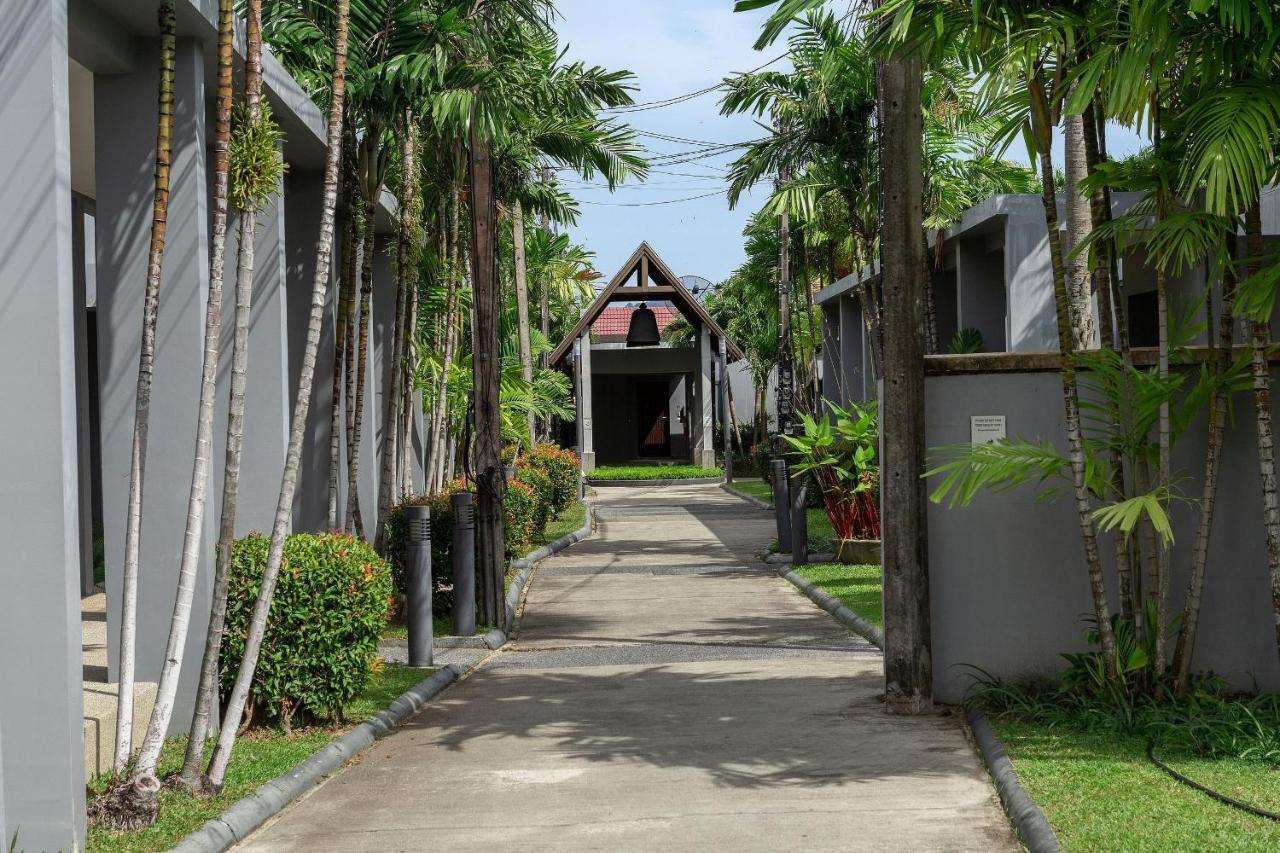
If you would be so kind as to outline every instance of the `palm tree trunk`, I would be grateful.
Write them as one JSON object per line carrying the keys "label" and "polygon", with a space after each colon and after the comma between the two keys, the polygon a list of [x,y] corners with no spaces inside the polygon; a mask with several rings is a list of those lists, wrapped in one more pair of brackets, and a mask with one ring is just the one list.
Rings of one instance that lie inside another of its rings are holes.
{"label": "palm tree trunk", "polygon": [[[533,369],[530,338],[529,302],[524,227],[524,216],[521,202],[517,200],[514,205],[513,218],[513,233],[515,280],[517,307],[518,334],[522,371],[522,376],[526,383],[532,383]],[[535,441],[535,428],[534,415],[530,411],[526,417],[530,443]]]}
{"label": "palm tree trunk", "polygon": [[377,194],[364,200],[365,240],[360,276],[360,288],[358,330],[355,359],[356,369],[352,421],[352,440],[348,456],[347,530],[363,538],[367,532],[363,524],[359,498],[359,485],[360,447],[362,439],[368,367],[370,325],[371,321],[374,261],[377,251],[377,242],[374,224]]}
{"label": "palm tree trunk", "polygon": [[[1277,494],[1277,483],[1271,398],[1271,378],[1268,357],[1271,344],[1271,326],[1269,320],[1252,320],[1250,324],[1251,364],[1256,414],[1259,468],[1262,483],[1263,517],[1267,563],[1270,580],[1277,644],[1280,648],[1280,499]],[[1245,231],[1250,278],[1261,272],[1261,258],[1264,252],[1261,223],[1260,204],[1256,199],[1245,213]]]}
{"label": "palm tree trunk", "polygon": [[366,229],[363,219],[363,203],[352,204],[359,212],[360,219],[356,224],[354,249],[349,270],[344,270],[343,280],[340,285],[345,291],[346,314],[344,324],[346,338],[342,341],[345,376],[343,396],[344,420],[344,437],[346,442],[347,480],[347,500],[343,509],[342,529],[349,533],[355,531],[351,508],[351,486],[352,478],[350,472],[351,457],[355,447],[356,387],[358,368],[356,356],[357,327],[360,307],[358,278],[366,250]]}
{"label": "palm tree trunk", "polygon": [[339,513],[341,472],[341,430],[340,426],[345,370],[345,344],[348,333],[347,329],[349,268],[354,275],[354,254],[356,250],[355,226],[350,196],[344,193],[344,215],[341,251],[342,270],[338,289],[339,293],[335,322],[335,330],[331,385],[329,486],[327,525],[328,530],[338,530],[340,518]]}
{"label": "palm tree trunk", "polygon": [[[208,285],[203,345],[203,357],[196,430],[196,438],[185,528],[174,604],[165,654],[150,720],[132,776],[135,781],[155,778],[162,747],[170,725],[183,664],[202,546],[204,520],[209,472],[212,460],[213,422],[220,355],[223,279],[220,268],[216,277],[211,275]],[[222,236],[225,241],[225,198],[222,203]],[[251,238],[241,241],[240,250],[244,258],[245,243],[253,244]],[[260,39],[260,25],[253,37]]]}
{"label": "palm tree trunk", "polygon": [[460,215],[458,195],[455,189],[451,194],[449,221],[449,245],[448,280],[445,311],[444,344],[441,356],[441,372],[438,378],[433,404],[431,429],[432,443],[429,460],[431,473],[428,479],[427,491],[433,493],[438,491],[450,477],[451,465],[446,465],[448,429],[448,403],[449,377],[459,336],[458,302],[461,288],[461,279],[459,275],[460,245]]}
{"label": "palm tree trunk", "polygon": [[1081,425],[1074,353],[1074,337],[1071,326],[1065,267],[1061,243],[1057,238],[1058,226],[1051,144],[1051,128],[1048,124],[1049,109],[1038,70],[1028,80],[1029,93],[1032,99],[1032,123],[1041,167],[1042,195],[1052,267],[1059,342],[1062,364],[1061,372],[1068,450],[1073,475],[1076,509],[1083,542],[1088,576],[1101,644],[1106,677],[1110,680],[1116,676],[1116,646],[1090,502],[1090,496],[1085,477],[1085,451]]}
{"label": "palm tree trunk", "polygon": [[156,334],[162,266],[167,226],[174,106],[174,86],[176,35],[174,0],[161,0],[159,8],[160,54],[157,134],[150,247],[143,305],[143,315],[136,396],[122,582],[117,723],[113,765],[116,772],[122,772],[132,758],[132,746],[138,582],[145,460],[147,453],[150,402],[155,366]]}
{"label": "palm tree trunk", "polygon": [[[234,535],[234,523],[243,427],[244,398],[254,245],[254,210],[243,211],[239,231],[231,389],[226,444],[220,532],[210,612],[196,699],[183,765],[176,782],[191,790],[200,790],[204,746],[217,691],[219,655],[225,620],[231,545]],[[232,96],[234,14],[231,0],[219,0],[218,85],[217,112],[214,150],[215,169],[210,280],[223,280],[224,265]],[[247,33],[246,92],[250,123],[258,121],[261,83],[261,1],[252,0],[248,7]]]}
{"label": "palm tree trunk", "polygon": [[471,157],[472,267],[475,319],[472,330],[473,394],[475,413],[475,450],[477,554],[477,601],[481,623],[502,627],[505,620],[504,597],[503,480],[500,452],[500,401],[498,345],[499,284],[497,274],[497,256],[492,154],[488,142],[482,138],[477,116],[472,114],[470,157]]}
{"label": "palm tree trunk", "polygon": [[[1178,637],[1172,664],[1175,695],[1184,696],[1190,684],[1190,675],[1195,646],[1202,592],[1215,507],[1222,447],[1229,415],[1230,392],[1222,384],[1231,365],[1234,340],[1233,302],[1236,272],[1233,265],[1229,262],[1224,268],[1222,278],[1222,307],[1217,337],[1213,344],[1215,382],[1208,407],[1208,435],[1206,443],[1204,477],[1198,522],[1193,548],[1190,572]],[[1236,235],[1232,232],[1225,237],[1228,255],[1234,262]],[[1212,317],[1212,295],[1206,299],[1207,319]]]}
{"label": "palm tree trunk", "polygon": [[394,499],[399,496],[401,473],[398,457],[402,451],[402,398],[405,392],[403,367],[407,328],[405,321],[412,275],[411,269],[416,263],[416,222],[417,218],[415,144],[412,113],[408,111],[400,123],[401,183],[397,253],[397,293],[394,319],[391,325],[392,342],[391,353],[391,385],[385,408],[378,509],[378,519],[375,541],[380,550],[385,540],[385,527]]}
{"label": "palm tree trunk", "polygon": [[[1095,249],[1095,275],[1101,344],[1114,350],[1118,345],[1118,319],[1113,320],[1113,313],[1120,317],[1114,273],[1114,243],[1105,239],[1097,242]],[[1129,543],[1124,536],[1114,536],[1114,556],[1122,618],[1133,621],[1139,610],[1134,589]],[[1102,160],[1100,135],[1103,131],[1099,127],[1092,104],[1082,115],[1086,172],[1091,175],[1096,172]],[[1093,228],[1099,228],[1111,220],[1109,201],[1103,190],[1097,190],[1090,195],[1091,223]],[[1125,459],[1119,448],[1113,448],[1111,454],[1113,473],[1112,489],[1117,496],[1126,495]],[[1118,426],[1122,419],[1122,407],[1117,404],[1107,413],[1112,423]],[[1122,351],[1122,358],[1127,365],[1129,358],[1127,343]]]}
{"label": "palm tree trunk", "polygon": [[[1063,117],[1064,129],[1064,163],[1065,177],[1066,251],[1069,255],[1086,240],[1092,228],[1092,212],[1088,203],[1089,195],[1080,189],[1080,183],[1088,174],[1084,121],[1081,115],[1067,115]],[[1072,332],[1076,350],[1083,350],[1093,347],[1094,329],[1088,252],[1082,252],[1067,259],[1067,285]]]}
{"label": "palm tree trunk", "polygon": [[245,650],[228,702],[217,745],[212,755],[208,774],[211,785],[216,789],[221,787],[256,666],[283,554],[285,539],[291,518],[302,444],[305,434],[311,394],[317,366],[317,355],[329,284],[342,137],[349,0],[337,0],[334,68],[329,107],[323,205],[306,342],[291,426],[290,436],[267,562],[247,633]]}
{"label": "palm tree trunk", "polygon": [[[1156,624],[1148,628],[1153,634],[1155,652],[1154,671],[1158,677],[1164,675],[1166,662],[1166,627],[1168,600],[1170,550],[1164,543],[1157,542],[1155,552],[1156,574],[1153,592],[1156,600],[1155,617]],[[1167,381],[1169,373],[1169,351],[1167,275],[1158,264],[1155,271],[1158,318],[1158,374],[1162,382]],[[1158,486],[1162,495],[1167,494],[1171,484],[1171,453],[1172,431],[1169,402],[1167,398],[1160,405],[1158,419]],[[1163,192],[1157,189],[1156,222],[1162,222],[1165,217],[1165,205]],[[1162,499],[1166,512],[1168,508],[1167,501]],[[1157,118],[1157,139],[1159,135]]]}

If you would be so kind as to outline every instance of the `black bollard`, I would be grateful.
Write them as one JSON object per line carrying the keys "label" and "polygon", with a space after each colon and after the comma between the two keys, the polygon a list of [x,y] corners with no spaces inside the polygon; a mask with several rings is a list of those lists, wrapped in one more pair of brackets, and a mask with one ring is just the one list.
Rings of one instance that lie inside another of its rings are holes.
{"label": "black bollard", "polygon": [[778,552],[784,554],[792,551],[792,540],[789,486],[785,461],[780,459],[773,459],[770,465],[773,496],[778,536]]}
{"label": "black bollard", "polygon": [[455,632],[458,636],[472,636],[476,631],[475,618],[476,611],[475,594],[475,542],[473,493],[463,491],[452,496],[451,503],[454,521],[451,547],[454,599],[452,612]]}
{"label": "black bollard", "polygon": [[808,548],[807,501],[807,484],[801,480],[791,484],[791,511],[792,565],[806,565],[809,557]]}
{"label": "black bollard", "polygon": [[406,552],[407,591],[406,600],[406,620],[408,632],[408,664],[414,667],[427,667],[433,664],[433,641],[430,512],[429,506],[411,506],[406,509],[408,532]]}

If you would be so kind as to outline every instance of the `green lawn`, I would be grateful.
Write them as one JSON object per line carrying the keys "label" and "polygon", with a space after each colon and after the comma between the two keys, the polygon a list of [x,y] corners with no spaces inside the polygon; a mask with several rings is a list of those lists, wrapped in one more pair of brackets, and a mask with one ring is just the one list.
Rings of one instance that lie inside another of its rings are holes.
{"label": "green lawn", "polygon": [[[810,508],[807,513],[809,547],[811,552],[830,553],[835,532],[823,508]],[[736,480],[728,486],[731,490],[772,504],[772,486],[767,482],[756,479]],[[776,539],[770,550],[777,550]]]}
{"label": "green lawn", "polygon": [[586,508],[583,503],[575,501],[558,515],[555,519],[550,521],[542,535],[534,538],[534,545],[539,546],[553,542],[568,534],[573,532],[584,526],[586,522]]}
{"label": "green lawn", "polygon": [[812,564],[794,568],[796,573],[816,584],[830,594],[838,598],[853,612],[876,625],[883,628],[882,601],[882,582],[881,567],[877,565],[849,565],[838,563],[825,564]]}
{"label": "green lawn", "polygon": [[694,465],[670,465],[642,464],[640,465],[614,466],[598,467],[586,475],[587,481],[612,480],[677,479],[712,478],[723,476],[721,468],[705,468]]}
{"label": "green lawn", "polygon": [[[374,675],[363,691],[343,709],[346,722],[295,729],[292,737],[275,728],[251,731],[237,740],[227,772],[223,792],[215,797],[203,798],[167,789],[161,792],[159,819],[151,827],[135,833],[114,833],[99,827],[90,827],[87,851],[158,851],[165,850],[262,784],[279,775],[329,743],[331,739],[389,704],[406,690],[429,675],[431,671],[385,664]],[[163,750],[159,767],[161,777],[180,769],[187,739],[180,737],[168,740]],[[89,785],[96,792],[106,786],[106,778],[99,778]]]}
{"label": "green lawn", "polygon": [[[1014,763],[1023,784],[1045,814],[1067,851],[1180,851],[1201,850],[1280,851],[1280,823],[1257,818],[1221,804],[1173,780],[1146,760],[1145,741],[1139,737],[1073,730],[1067,726],[994,718],[993,724]],[[1227,759],[1210,760],[1163,752],[1160,757],[1183,774],[1238,799],[1274,811],[1280,810],[1280,770],[1264,763]]]}

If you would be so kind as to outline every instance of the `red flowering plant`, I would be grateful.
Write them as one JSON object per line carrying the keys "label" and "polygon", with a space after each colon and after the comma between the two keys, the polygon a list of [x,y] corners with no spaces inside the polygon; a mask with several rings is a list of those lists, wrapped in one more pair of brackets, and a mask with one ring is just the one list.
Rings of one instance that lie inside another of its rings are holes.
{"label": "red flowering plant", "polygon": [[879,478],[877,413],[873,403],[865,407],[853,403],[846,409],[829,402],[825,404],[830,411],[817,418],[807,415],[802,416],[804,431],[800,436],[782,436],[788,444],[792,478],[798,479],[811,474],[822,489],[823,506],[839,540],[877,539],[881,536],[878,509]]}

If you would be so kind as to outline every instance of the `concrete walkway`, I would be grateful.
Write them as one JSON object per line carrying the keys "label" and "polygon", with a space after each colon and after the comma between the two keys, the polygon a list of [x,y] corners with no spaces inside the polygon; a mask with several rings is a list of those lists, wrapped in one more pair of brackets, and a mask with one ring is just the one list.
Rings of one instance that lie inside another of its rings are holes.
{"label": "concrete walkway", "polygon": [[255,851],[452,850],[524,849],[542,851],[1017,850],[990,783],[953,718],[901,719],[882,713],[879,651],[848,633],[755,558],[771,537],[770,516],[713,486],[601,489],[598,534],[539,567],[532,584],[518,641],[340,774],[251,838],[242,848]]}

